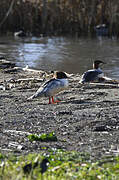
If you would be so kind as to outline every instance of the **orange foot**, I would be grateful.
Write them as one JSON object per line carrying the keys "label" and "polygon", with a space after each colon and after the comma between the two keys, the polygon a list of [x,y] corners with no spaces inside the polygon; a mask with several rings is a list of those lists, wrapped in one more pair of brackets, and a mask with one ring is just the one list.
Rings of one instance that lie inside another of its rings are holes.
{"label": "orange foot", "polygon": [[[49,97],[49,104],[54,104],[60,102],[60,100],[58,100],[54,101],[54,97],[52,96],[53,97]],[[51,100],[52,100],[52,101],[51,102]]]}

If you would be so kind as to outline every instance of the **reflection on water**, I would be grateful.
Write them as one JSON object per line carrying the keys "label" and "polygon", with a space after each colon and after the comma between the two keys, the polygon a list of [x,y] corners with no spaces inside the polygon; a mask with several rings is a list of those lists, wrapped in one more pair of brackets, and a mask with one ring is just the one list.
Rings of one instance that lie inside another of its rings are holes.
{"label": "reflection on water", "polygon": [[112,40],[107,38],[103,39],[99,39],[79,38],[80,39],[61,37],[57,37],[49,38],[51,37],[39,38],[34,38],[36,37],[21,39],[23,38],[19,38],[15,39],[15,37],[0,37],[0,56],[4,56],[8,58],[8,60],[12,60],[16,62],[18,66],[20,66],[24,67],[27,65],[34,68],[48,70],[60,70],[65,71],[71,73],[79,73],[81,74],[88,69],[92,69],[92,61],[97,58],[102,60],[107,63],[103,67],[105,73],[110,77],[117,79],[119,79],[119,42],[116,40]]}

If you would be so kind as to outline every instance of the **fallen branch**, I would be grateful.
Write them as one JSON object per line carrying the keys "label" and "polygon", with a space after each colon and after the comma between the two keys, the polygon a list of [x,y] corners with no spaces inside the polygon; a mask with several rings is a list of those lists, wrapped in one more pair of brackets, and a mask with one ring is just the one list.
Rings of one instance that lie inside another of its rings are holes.
{"label": "fallen branch", "polygon": [[115,87],[119,88],[119,84],[114,83],[116,84],[111,83],[113,84],[109,83],[90,83],[88,84],[92,85],[105,86],[111,87]]}
{"label": "fallen branch", "polygon": [[35,82],[43,82],[43,79],[33,78],[27,78],[23,79],[11,79],[6,82],[10,82],[13,83],[11,82],[15,83],[28,82],[30,81]]}
{"label": "fallen branch", "polygon": [[25,68],[19,67],[14,67],[13,69],[24,71],[27,71],[35,73],[41,73],[39,74],[44,73],[46,72],[41,70],[30,69],[27,65]]}
{"label": "fallen branch", "polygon": [[26,68],[18,67],[14,67],[10,69],[5,70],[4,72],[7,73],[14,73],[22,71],[25,71],[30,72],[34,74],[34,73],[39,74],[43,76],[46,76],[47,78],[48,75],[45,71],[32,69],[28,68],[28,66],[24,67]]}

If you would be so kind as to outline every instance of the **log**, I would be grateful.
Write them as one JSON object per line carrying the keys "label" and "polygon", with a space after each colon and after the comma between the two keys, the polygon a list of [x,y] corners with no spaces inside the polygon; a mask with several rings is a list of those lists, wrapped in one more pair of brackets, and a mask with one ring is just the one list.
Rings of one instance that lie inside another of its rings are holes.
{"label": "log", "polygon": [[106,78],[105,81],[101,82],[95,81],[96,82],[91,82],[81,83],[79,82],[80,85],[93,85],[104,86],[115,87],[119,87],[119,81],[117,80],[112,79],[110,78]]}
{"label": "log", "polygon": [[114,87],[119,88],[119,84],[115,84],[107,83],[90,83],[88,84],[92,85],[105,86],[110,87]]}
{"label": "log", "polygon": [[27,65],[25,68],[19,67],[15,67],[14,66],[13,71],[14,69],[20,71],[18,70],[25,71],[36,73],[41,73],[39,74],[44,73],[46,72],[41,70],[30,69]]}
{"label": "log", "polygon": [[39,70],[27,68],[29,67],[27,66],[24,68],[20,67],[16,67],[5,70],[3,71],[6,73],[14,73],[22,71],[30,72],[34,74],[40,74],[42,76],[47,78],[49,75],[47,74],[48,73],[42,70]]}
{"label": "log", "polygon": [[43,79],[35,78],[23,78],[25,79],[21,78],[23,79],[13,79],[6,81],[9,82],[13,83],[11,82],[16,83],[27,82],[31,81],[38,82],[43,82]]}

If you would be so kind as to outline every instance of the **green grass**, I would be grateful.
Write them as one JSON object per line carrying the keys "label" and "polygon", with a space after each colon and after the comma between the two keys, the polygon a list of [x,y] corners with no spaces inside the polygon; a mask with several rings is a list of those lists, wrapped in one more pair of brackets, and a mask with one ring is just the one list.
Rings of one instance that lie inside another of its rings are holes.
{"label": "green grass", "polygon": [[24,156],[8,155],[4,155],[0,154],[0,180],[118,180],[119,178],[119,158],[118,156],[105,158],[99,161],[93,161],[91,160],[89,155],[88,154],[84,154],[77,152],[72,151],[70,152],[59,150],[54,150],[46,153],[32,154],[24,155]]}

